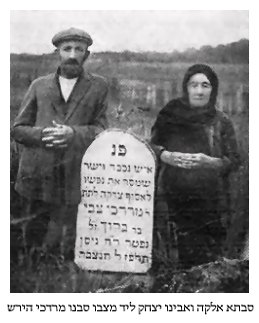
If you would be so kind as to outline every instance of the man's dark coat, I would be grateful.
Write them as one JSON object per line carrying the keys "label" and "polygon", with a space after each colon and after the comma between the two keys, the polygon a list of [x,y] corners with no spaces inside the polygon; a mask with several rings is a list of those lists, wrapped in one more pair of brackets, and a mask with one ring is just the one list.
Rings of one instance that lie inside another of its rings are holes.
{"label": "man's dark coat", "polygon": [[[20,111],[14,123],[12,134],[15,140],[19,143],[23,145],[15,189],[23,196],[31,200],[39,200],[54,204],[58,204],[62,202],[68,204],[76,204],[80,202],[80,171],[82,158],[87,148],[92,142],[97,134],[107,127],[106,111],[107,109],[107,94],[108,90],[107,85],[103,78],[87,73],[83,73],[79,78],[67,102],[65,102],[62,96],[58,80],[58,74],[51,74],[37,79],[32,83],[23,100]],[[43,146],[42,139],[42,130],[46,127],[53,127],[52,120],[60,124],[68,125],[74,129],[74,136],[72,141],[66,149],[48,149]]]}

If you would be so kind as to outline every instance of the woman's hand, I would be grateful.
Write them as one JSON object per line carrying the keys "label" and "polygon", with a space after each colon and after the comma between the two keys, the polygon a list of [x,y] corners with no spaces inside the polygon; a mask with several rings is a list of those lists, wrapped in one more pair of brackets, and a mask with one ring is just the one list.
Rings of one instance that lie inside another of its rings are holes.
{"label": "woman's hand", "polygon": [[160,157],[161,160],[165,163],[171,166],[183,168],[190,168],[191,164],[191,161],[190,161],[188,156],[185,155],[189,155],[191,154],[187,154],[178,152],[171,152],[164,150],[166,151],[163,151]]}
{"label": "woman's hand", "polygon": [[188,169],[196,169],[201,168],[214,169],[218,169],[222,167],[223,166],[223,162],[221,158],[212,157],[202,153],[197,153],[193,154],[187,153],[175,152],[163,151],[160,157],[163,162],[167,164],[172,166],[177,167]]}
{"label": "woman's hand", "polygon": [[190,168],[201,168],[214,169],[218,169],[222,167],[223,166],[223,162],[221,158],[212,157],[202,153],[199,153],[195,154],[191,154],[191,156],[189,157],[192,162],[192,167]]}

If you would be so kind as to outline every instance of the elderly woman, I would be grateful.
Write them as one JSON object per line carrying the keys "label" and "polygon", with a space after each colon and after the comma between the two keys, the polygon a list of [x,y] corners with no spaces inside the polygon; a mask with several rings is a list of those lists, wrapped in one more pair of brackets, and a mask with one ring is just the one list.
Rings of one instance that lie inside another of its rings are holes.
{"label": "elderly woman", "polygon": [[159,169],[158,184],[164,193],[169,212],[169,225],[173,223],[176,233],[180,266],[187,267],[214,260],[221,254],[221,248],[225,235],[225,229],[222,223],[222,216],[226,213],[228,190],[228,176],[231,171],[237,169],[239,162],[239,158],[233,125],[227,116],[222,112],[216,109],[216,102],[218,90],[218,79],[216,74],[208,65],[197,64],[190,67],[185,74],[182,86],[183,96],[169,102],[160,112],[155,123],[152,128],[152,137],[151,142],[161,162]]}

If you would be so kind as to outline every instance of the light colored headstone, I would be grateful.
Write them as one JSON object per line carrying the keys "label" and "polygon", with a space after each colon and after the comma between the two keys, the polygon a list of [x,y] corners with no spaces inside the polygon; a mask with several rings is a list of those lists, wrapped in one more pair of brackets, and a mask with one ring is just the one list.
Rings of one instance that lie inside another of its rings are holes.
{"label": "light colored headstone", "polygon": [[81,269],[120,272],[146,273],[151,266],[152,260],[152,243],[153,221],[155,163],[155,157],[148,145],[127,132],[120,130],[106,130],[97,137],[87,150],[82,160],[81,173],[81,202],[78,208],[77,229],[77,234],[75,250],[75,262]]}

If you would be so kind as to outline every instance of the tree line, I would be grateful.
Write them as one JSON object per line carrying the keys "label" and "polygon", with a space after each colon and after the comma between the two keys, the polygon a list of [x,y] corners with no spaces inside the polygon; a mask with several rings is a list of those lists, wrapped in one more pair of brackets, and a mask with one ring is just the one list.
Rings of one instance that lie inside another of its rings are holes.
{"label": "tree line", "polygon": [[[249,39],[241,39],[241,40],[224,45],[221,44],[215,47],[208,45],[202,46],[200,49],[190,48],[182,52],[175,50],[171,52],[134,52],[126,50],[122,52],[113,52],[109,51],[92,53],[92,59],[99,59],[108,63],[111,62],[151,62],[149,63],[158,62],[166,63],[175,62],[196,62],[200,61],[210,63],[237,64],[249,64]],[[53,53],[49,54],[38,55],[26,54],[11,54],[11,60],[27,61],[29,59],[36,62],[40,57],[44,56],[44,59],[52,59]]]}
{"label": "tree line", "polygon": [[132,61],[139,62],[162,62],[166,63],[175,62],[194,62],[199,61],[211,63],[216,63],[241,64],[245,64],[249,63],[249,39],[242,39],[237,42],[235,42],[225,45],[220,45],[213,47],[209,45],[203,46],[199,49],[190,48],[182,52],[176,50],[170,53],[154,52],[132,52],[127,50],[122,52],[106,52],[94,53],[95,57],[103,60],[121,62],[128,62]]}

